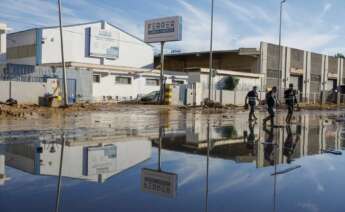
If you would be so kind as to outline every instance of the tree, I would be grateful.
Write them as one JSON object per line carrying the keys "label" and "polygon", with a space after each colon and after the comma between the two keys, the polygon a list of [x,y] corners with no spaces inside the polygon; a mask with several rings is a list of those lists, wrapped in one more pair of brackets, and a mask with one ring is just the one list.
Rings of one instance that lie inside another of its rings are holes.
{"label": "tree", "polygon": [[344,54],[340,53],[339,53],[335,54],[335,56],[336,58],[340,58],[345,59],[345,58]]}
{"label": "tree", "polygon": [[225,90],[231,90],[231,91],[235,89],[237,86],[239,82],[239,79],[235,77],[231,76],[227,76],[229,77],[224,78],[222,89]]}

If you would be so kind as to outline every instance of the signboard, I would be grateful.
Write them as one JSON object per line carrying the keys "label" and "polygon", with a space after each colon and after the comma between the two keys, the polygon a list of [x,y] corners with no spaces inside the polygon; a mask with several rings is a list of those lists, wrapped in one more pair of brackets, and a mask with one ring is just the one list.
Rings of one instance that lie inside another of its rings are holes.
{"label": "signboard", "polygon": [[175,16],[173,17],[168,17],[156,19],[149,20],[145,21],[145,42],[149,43],[153,43],[171,41],[178,41],[182,40],[182,17],[180,16]]}
{"label": "signboard", "polygon": [[143,192],[147,192],[156,194],[160,196],[172,198],[176,197],[177,185],[177,175],[173,173],[164,172],[150,169],[142,169],[141,176],[141,189]]}
{"label": "signboard", "polygon": [[90,41],[89,56],[92,57],[111,59],[117,59],[119,56],[119,33],[114,32],[109,30],[95,28],[91,28],[90,31]]}
{"label": "signboard", "polygon": [[86,166],[87,170],[85,170],[84,174],[88,176],[91,175],[96,175],[108,173],[115,172],[117,168],[116,164],[117,152],[117,147],[114,145],[108,145],[110,146],[94,147],[88,147],[87,150],[87,162]]}

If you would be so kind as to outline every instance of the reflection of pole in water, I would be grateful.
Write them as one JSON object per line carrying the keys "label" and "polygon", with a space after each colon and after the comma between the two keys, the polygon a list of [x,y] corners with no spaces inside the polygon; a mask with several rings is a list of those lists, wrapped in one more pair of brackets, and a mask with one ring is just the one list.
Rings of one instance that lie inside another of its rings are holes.
{"label": "reflection of pole in water", "polygon": [[[273,212],[277,211],[276,210],[276,205],[277,197],[276,199],[277,193],[276,195],[277,187],[277,175],[274,175],[274,184],[273,188],[274,186],[273,197]],[[274,173],[278,172],[277,171],[277,148],[278,142],[277,144],[277,139],[275,139],[274,144],[275,142],[274,147]],[[273,133],[274,135],[274,130]]]}
{"label": "reflection of pole in water", "polygon": [[62,178],[62,174],[63,158],[65,142],[65,135],[62,135],[61,138],[61,148],[60,161],[59,170],[58,183],[57,187],[56,202],[55,212],[58,212],[59,210],[61,198],[61,190]]}
{"label": "reflection of pole in water", "polygon": [[207,212],[208,210],[208,192],[209,170],[209,160],[211,144],[210,135],[210,124],[208,119],[207,122],[207,150],[206,173],[206,181],[205,198],[205,211]]}
{"label": "reflection of pole in water", "polygon": [[162,142],[164,134],[164,128],[165,127],[161,126],[159,128],[159,139],[158,154],[158,171],[161,171],[161,156]]}

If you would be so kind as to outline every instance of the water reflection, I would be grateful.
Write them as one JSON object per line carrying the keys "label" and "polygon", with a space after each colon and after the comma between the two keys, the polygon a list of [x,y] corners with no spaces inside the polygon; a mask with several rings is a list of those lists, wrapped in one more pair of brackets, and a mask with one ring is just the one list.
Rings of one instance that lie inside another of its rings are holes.
{"label": "water reflection", "polygon": [[150,158],[151,156],[151,144],[150,140],[144,139],[133,139],[129,138],[125,140],[122,139],[104,142],[70,142],[60,139],[53,142],[37,142],[25,144],[3,144],[4,154],[1,156],[6,158],[6,165],[35,175],[40,175],[59,176],[60,170],[60,164],[62,164],[62,168],[61,172],[63,177],[65,177],[102,183],[112,176],[121,172],[133,166]]}
{"label": "water reflection", "polygon": [[[298,117],[295,124],[275,128],[252,123],[248,124],[244,119],[222,121],[208,118],[199,118],[194,114],[192,119],[185,117],[172,125],[168,117],[162,114],[159,129],[135,130],[134,134],[128,133],[125,137],[108,135],[103,138],[99,135],[95,136],[71,136],[68,131],[61,134],[59,138],[46,136],[42,136],[33,141],[32,136],[29,141],[15,139],[11,140],[11,136],[6,137],[0,146],[0,185],[4,186],[10,181],[12,175],[6,176],[6,166],[38,176],[51,176],[56,177],[56,210],[60,208],[61,199],[65,194],[64,190],[65,186],[64,179],[73,179],[84,183],[88,182],[98,186],[109,183],[114,187],[118,173],[129,173],[137,183],[136,190],[131,191],[131,195],[145,199],[163,197],[172,201],[189,201],[184,199],[186,191],[185,179],[190,177],[197,173],[197,177],[203,178],[192,189],[193,195],[202,194],[200,204],[203,211],[208,211],[216,206],[211,204],[218,184],[225,185],[233,181],[242,181],[250,185],[260,182],[265,185],[263,189],[267,194],[268,208],[277,212],[280,205],[279,195],[284,196],[279,190],[284,184],[283,179],[290,174],[301,173],[297,170],[305,170],[307,166],[299,160],[308,156],[316,156],[322,154],[335,154],[345,146],[342,137],[343,125],[333,119],[304,115]],[[214,167],[220,164],[222,171],[218,171],[235,177],[227,179],[219,176],[214,171]],[[175,161],[187,162],[189,157],[196,158],[197,163],[190,166],[184,164],[172,165]],[[111,190],[107,195],[115,195],[116,191]],[[258,180],[261,176],[270,183]],[[190,168],[186,175],[183,171],[186,167]],[[172,204],[167,200],[157,199],[162,202]],[[197,172],[197,167],[201,167],[201,173]],[[127,192],[123,187],[119,192]],[[245,177],[249,178],[255,176],[246,182]],[[240,174],[233,176],[232,172]],[[178,207],[173,204],[171,208]],[[183,156],[183,160],[177,159]],[[243,210],[248,206],[242,206]]]}

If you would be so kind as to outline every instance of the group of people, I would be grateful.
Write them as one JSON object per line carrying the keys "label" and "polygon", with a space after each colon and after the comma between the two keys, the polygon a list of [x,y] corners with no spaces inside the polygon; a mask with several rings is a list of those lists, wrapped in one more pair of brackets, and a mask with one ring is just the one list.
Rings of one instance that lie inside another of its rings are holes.
{"label": "group of people", "polygon": [[[274,121],[276,111],[276,107],[281,104],[278,97],[278,92],[277,87],[272,87],[272,89],[266,93],[266,98],[265,103],[267,106],[267,110],[269,114],[269,116],[264,119],[264,124],[266,124],[268,120],[269,121],[271,122],[271,126],[275,126]],[[294,89],[293,84],[289,84],[289,88],[288,89],[284,91],[284,97],[286,106],[287,104],[288,112],[286,118],[286,123],[290,124],[293,115],[294,109],[297,104],[297,96],[296,98],[297,93]],[[252,90],[247,93],[245,100],[246,105],[249,107],[249,121],[256,121],[257,119],[255,112],[257,102],[260,102],[257,91],[257,87],[255,85]]]}

